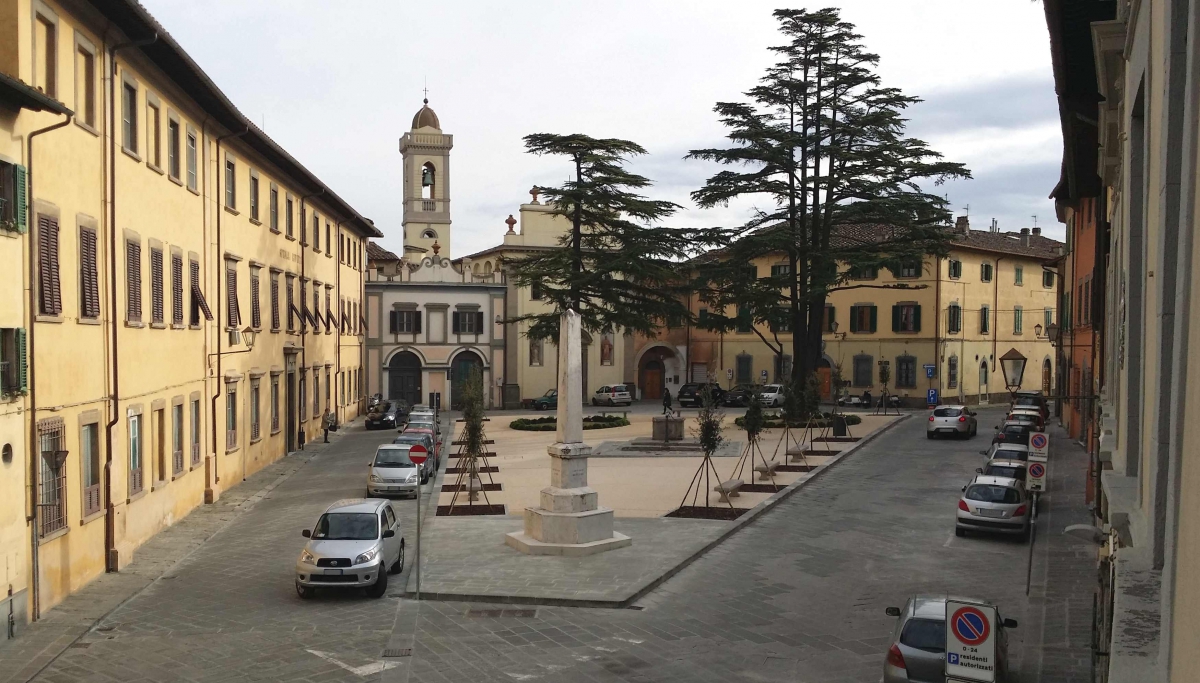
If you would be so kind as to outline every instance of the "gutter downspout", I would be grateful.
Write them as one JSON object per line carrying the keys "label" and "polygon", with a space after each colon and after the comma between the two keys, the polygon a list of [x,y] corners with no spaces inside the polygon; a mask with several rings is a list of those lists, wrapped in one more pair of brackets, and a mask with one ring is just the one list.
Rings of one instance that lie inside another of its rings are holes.
{"label": "gutter downspout", "polygon": [[[30,321],[26,338],[26,354],[29,426],[30,464],[31,498],[32,514],[26,521],[31,524],[31,619],[36,622],[40,615],[40,589],[38,507],[39,441],[37,437],[35,363],[28,360],[35,357],[35,340],[37,301],[32,281],[36,263],[36,249],[31,241],[28,245],[28,262],[31,285],[28,290]],[[33,137],[67,126],[72,121],[73,113],[68,113],[63,121],[31,132],[27,137],[28,150],[26,159],[27,173],[27,187],[26,224],[28,225],[29,204],[34,201],[34,170]],[[27,234],[36,234],[32,228]]]}
{"label": "gutter downspout", "polygon": [[[222,373],[221,327],[222,323],[221,314],[221,283],[223,273],[219,271],[222,260],[222,225],[221,221],[224,204],[221,189],[222,167],[220,153],[222,140],[243,136],[249,132],[248,125],[243,131],[219,136],[215,139],[216,151],[215,162],[219,165],[215,174],[216,224],[216,258],[217,262],[216,285],[216,311],[215,320],[217,329],[216,352],[217,365],[215,376],[217,386],[211,401],[211,424],[213,467],[213,483],[219,482],[217,426],[218,420],[217,401],[223,394],[224,380]],[[207,141],[204,145],[207,151]],[[243,452],[243,458],[247,455]]]}
{"label": "gutter downspout", "polygon": [[[300,296],[298,300],[300,312],[305,311],[308,292],[304,286],[307,244],[300,243]],[[301,361],[299,368],[301,376],[309,371],[306,367],[307,355],[307,321],[301,320]],[[307,234],[307,228],[305,224],[307,217],[305,210],[306,200],[322,195],[326,192],[323,187],[317,192],[308,194],[300,197],[301,235]],[[314,234],[306,242],[317,239],[316,232],[319,228],[319,224],[314,229]],[[307,440],[306,438],[302,440],[298,439],[298,446],[302,447]],[[313,387],[314,382],[305,382],[306,389]],[[297,407],[297,412],[303,412],[303,406],[298,402]],[[300,420],[296,421],[301,432],[304,432],[304,427],[300,426]],[[301,396],[301,402],[307,400],[307,396]],[[314,334],[318,333],[314,326]]]}
{"label": "gutter downspout", "polygon": [[934,357],[939,387],[938,388],[939,402],[942,395],[943,383],[943,377],[940,371],[942,367],[942,363],[944,359],[942,354],[940,325],[941,319],[940,294],[942,256],[936,260],[935,272],[935,320],[934,343]]}
{"label": "gutter downspout", "polygon": [[998,256],[995,262],[993,277],[994,291],[994,295],[993,306],[989,314],[995,317],[995,325],[989,323],[989,327],[993,341],[993,350],[991,356],[991,363],[989,373],[989,392],[988,401],[990,405],[990,386],[996,367],[996,357],[999,329],[998,302],[998,292],[1000,273],[999,266],[1004,257]]}
{"label": "gutter downspout", "polygon": [[115,152],[116,146],[115,79],[118,72],[116,57],[119,51],[131,47],[140,47],[156,43],[159,37],[157,31],[150,39],[118,43],[109,48],[109,73],[107,134],[109,147],[108,182],[109,222],[108,228],[109,242],[109,269],[108,276],[110,288],[109,314],[110,344],[112,368],[110,402],[111,406],[109,418],[105,426],[105,447],[104,492],[106,513],[105,530],[105,558],[106,572],[118,571],[115,543],[115,509],[112,498],[113,430],[119,419],[119,371],[117,291],[117,242]]}
{"label": "gutter downspout", "polygon": [[[339,384],[339,390],[343,379],[341,361],[341,346],[342,340],[341,317],[342,312],[339,308],[339,316],[336,327],[337,329],[335,351],[335,360],[337,367],[335,375]],[[342,266],[342,220],[337,220],[337,234],[339,241],[337,256],[338,262],[335,269],[335,289],[340,303],[342,296],[340,285],[340,274]],[[335,402],[335,423],[340,427],[342,420],[342,412],[345,407]],[[337,401],[341,401],[342,395],[340,391],[331,389],[330,390]],[[327,244],[327,249],[332,247]]]}

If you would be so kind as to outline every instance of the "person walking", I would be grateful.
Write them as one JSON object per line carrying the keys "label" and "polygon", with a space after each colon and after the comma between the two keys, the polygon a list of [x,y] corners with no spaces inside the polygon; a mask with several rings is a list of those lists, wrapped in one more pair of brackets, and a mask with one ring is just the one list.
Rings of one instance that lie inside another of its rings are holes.
{"label": "person walking", "polygon": [[672,398],[668,388],[663,388],[663,415],[670,415],[672,411]]}

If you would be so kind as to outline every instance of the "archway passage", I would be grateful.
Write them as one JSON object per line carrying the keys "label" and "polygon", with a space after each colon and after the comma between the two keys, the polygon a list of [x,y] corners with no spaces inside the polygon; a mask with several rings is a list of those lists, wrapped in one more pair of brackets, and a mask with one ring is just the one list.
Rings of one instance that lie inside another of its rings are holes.
{"label": "archway passage", "polygon": [[482,382],[483,361],[475,352],[465,351],[456,356],[451,365],[451,408],[455,410],[462,410],[462,399],[467,381],[476,372]]}
{"label": "archway passage", "polygon": [[662,400],[663,390],[667,382],[667,361],[675,358],[674,352],[667,348],[659,346],[647,350],[642,356],[638,364],[638,386],[641,392],[640,398],[644,400]]}
{"label": "archway passage", "polygon": [[1042,391],[1044,395],[1049,396],[1051,391],[1052,373],[1052,366],[1050,358],[1046,358],[1043,363],[1042,374]]}
{"label": "archway passage", "polygon": [[413,352],[405,351],[394,355],[388,366],[389,381],[388,386],[388,399],[405,401],[410,405],[421,404],[421,361]]}

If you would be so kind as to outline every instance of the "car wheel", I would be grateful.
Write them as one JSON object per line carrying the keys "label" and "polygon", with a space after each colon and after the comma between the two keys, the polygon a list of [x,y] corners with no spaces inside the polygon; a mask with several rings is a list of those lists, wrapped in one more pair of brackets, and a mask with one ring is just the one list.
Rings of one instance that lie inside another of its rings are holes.
{"label": "car wheel", "polygon": [[404,568],[405,558],[405,545],[402,540],[397,560],[389,567],[389,573],[394,574],[398,574],[402,572]]}
{"label": "car wheel", "polygon": [[931,432],[927,432],[927,439],[931,439],[930,440],[934,439],[936,435],[935,434]]}
{"label": "car wheel", "polygon": [[956,527],[955,532],[956,537],[965,537],[966,535],[966,531],[961,528]]}
{"label": "car wheel", "polygon": [[302,599],[309,599],[314,597],[316,589],[311,587],[304,586],[297,582],[295,586],[298,596]]}
{"label": "car wheel", "polygon": [[381,566],[375,583],[366,589],[367,595],[372,598],[380,598],[385,594],[388,582],[387,573]]}

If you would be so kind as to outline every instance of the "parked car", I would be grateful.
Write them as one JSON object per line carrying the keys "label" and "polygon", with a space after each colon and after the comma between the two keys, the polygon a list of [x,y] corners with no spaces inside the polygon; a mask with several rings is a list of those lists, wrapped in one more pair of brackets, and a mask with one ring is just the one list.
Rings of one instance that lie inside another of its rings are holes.
{"label": "parked car", "polygon": [[1013,408],[1022,407],[1032,407],[1038,409],[1041,413],[1044,419],[1048,419],[1050,414],[1048,401],[1041,391],[1017,391],[1012,406]]}
{"label": "parked car", "polygon": [[721,402],[726,391],[718,385],[714,383],[703,384],[697,383],[686,383],[680,387],[677,397],[680,406],[685,407],[698,407],[702,405],[703,401],[703,392],[706,387],[711,391],[715,401],[719,403]]}
{"label": "parked car", "polygon": [[956,517],[956,535],[962,537],[969,531],[979,531],[1004,534],[1018,534],[1027,541],[1030,531],[1030,501],[1024,483],[1012,478],[990,476],[979,474],[963,489],[963,494],[958,503]]}
{"label": "parked car", "polygon": [[429,454],[423,465],[422,483],[426,483],[436,472],[440,461],[432,434],[417,432],[400,433],[391,442],[396,445],[405,445],[410,446],[417,444],[424,446]]}
{"label": "parked car", "polygon": [[721,401],[722,405],[730,407],[748,407],[750,402],[755,394],[759,391],[759,385],[751,384],[738,384],[724,394]]}
{"label": "parked car", "polygon": [[929,416],[927,426],[927,439],[942,435],[954,435],[964,438],[970,438],[975,436],[977,432],[977,417],[969,408],[959,405],[949,405],[936,407]]}
{"label": "parked car", "polygon": [[414,428],[428,428],[436,435],[441,435],[440,423],[431,415],[421,414],[414,415],[410,414],[407,422],[403,431],[407,431]]}
{"label": "parked car", "polygon": [[1029,446],[1025,445],[1006,443],[1001,442],[992,445],[989,450],[981,451],[982,454],[988,457],[988,461],[999,460],[1012,460],[1024,462],[1028,461],[1029,450]]}
{"label": "parked car", "polygon": [[385,402],[379,404],[368,413],[365,422],[366,429],[370,430],[384,428],[396,428],[402,419],[398,404],[394,402]]}
{"label": "parked car", "polygon": [[605,385],[596,390],[591,400],[593,406],[605,405],[614,406],[619,404],[628,406],[632,404],[632,395],[629,386],[624,384],[617,384],[615,385]]}
{"label": "parked car", "polygon": [[339,501],[329,506],[312,529],[304,529],[301,534],[308,539],[296,564],[296,591],[301,598],[311,598],[317,588],[366,588],[369,596],[376,598],[383,597],[387,587],[387,575],[402,572],[405,559],[405,542],[397,516],[389,501],[378,499],[350,499]]}
{"label": "parked car", "polygon": [[536,410],[552,410],[557,409],[557,389],[549,389],[544,395],[533,400],[533,408]]}
{"label": "parked car", "polygon": [[1037,431],[1044,431],[1044,419],[1040,412],[1035,408],[1017,408],[1010,411],[1006,417],[1006,421],[1019,422],[1032,424]]}
{"label": "parked car", "polygon": [[407,496],[416,497],[419,492],[419,481],[425,481],[424,468],[413,462],[408,456],[413,444],[385,444],[378,446],[374,457],[370,463],[366,489],[368,497]]}
{"label": "parked car", "polygon": [[[946,605],[947,599],[986,604],[984,601],[940,595],[916,595],[909,599],[903,608],[889,607],[884,611],[887,615],[899,618],[893,632],[886,659],[882,683],[936,682],[941,683],[945,680]],[[997,608],[996,636],[997,683],[1012,683],[1007,651],[1008,639],[1006,629],[1016,628],[1019,624],[1014,620],[1001,617]]]}
{"label": "parked car", "polygon": [[998,427],[998,430],[993,438],[993,443],[1006,443],[1024,445],[1028,446],[1030,435],[1034,430],[1034,425],[1028,422],[1012,421],[1006,421],[1003,425]]}
{"label": "parked car", "polygon": [[1027,482],[1027,466],[1026,462],[1018,460],[994,459],[989,461],[985,467],[976,469],[976,473],[992,476],[1010,478],[1023,482]]}
{"label": "parked car", "polygon": [[782,405],[785,399],[783,392],[784,388],[782,384],[768,384],[763,386],[759,394],[759,400],[765,407],[778,407]]}

